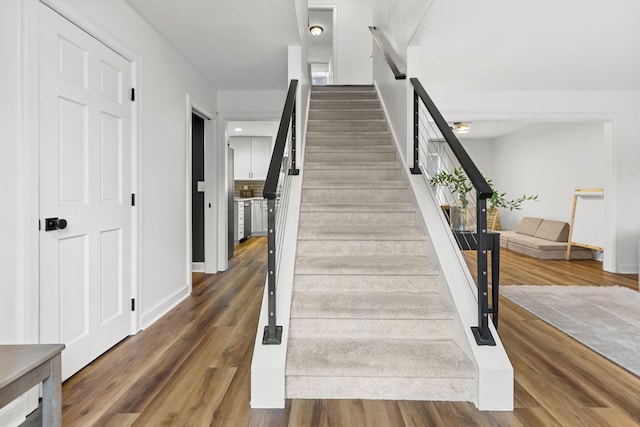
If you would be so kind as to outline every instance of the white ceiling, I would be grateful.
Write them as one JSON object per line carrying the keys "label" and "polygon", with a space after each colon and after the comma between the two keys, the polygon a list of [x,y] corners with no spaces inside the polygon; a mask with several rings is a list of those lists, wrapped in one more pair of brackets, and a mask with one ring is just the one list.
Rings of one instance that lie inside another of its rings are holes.
{"label": "white ceiling", "polygon": [[293,1],[239,0],[224,1],[211,0],[124,0],[145,19],[189,61],[219,89],[230,90],[266,90],[287,89],[287,45],[300,45],[297,19]]}
{"label": "white ceiling", "polygon": [[461,0],[433,1],[422,23],[422,68],[428,70],[430,88],[463,90],[468,89],[499,90],[619,90],[640,89],[640,14],[637,6],[631,6],[632,0],[585,1],[581,0],[540,0],[534,1],[493,0],[488,2]]}

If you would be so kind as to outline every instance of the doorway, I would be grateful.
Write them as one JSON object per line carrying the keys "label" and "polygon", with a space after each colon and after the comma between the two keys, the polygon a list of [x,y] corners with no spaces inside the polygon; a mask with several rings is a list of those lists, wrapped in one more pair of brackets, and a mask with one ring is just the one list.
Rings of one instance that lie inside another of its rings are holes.
{"label": "doorway", "polygon": [[332,85],[334,80],[335,63],[335,11],[333,7],[314,6],[309,8],[309,28],[315,27],[319,27],[322,31],[315,31],[315,36],[311,31],[307,32],[309,67],[313,85]]}
{"label": "doorway", "polygon": [[205,269],[204,265],[205,261],[205,145],[205,119],[192,112],[192,178],[192,204],[191,208],[192,214],[192,271],[203,272]]}
{"label": "doorway", "polygon": [[39,247],[40,343],[64,343],[66,347],[62,354],[62,380],[66,379],[128,335],[131,331],[134,288],[131,283],[134,257],[133,220],[135,213],[132,187],[135,167],[132,161],[134,104],[130,96],[132,84],[132,63],[45,5],[39,3],[39,135],[40,163],[39,216],[41,220]]}

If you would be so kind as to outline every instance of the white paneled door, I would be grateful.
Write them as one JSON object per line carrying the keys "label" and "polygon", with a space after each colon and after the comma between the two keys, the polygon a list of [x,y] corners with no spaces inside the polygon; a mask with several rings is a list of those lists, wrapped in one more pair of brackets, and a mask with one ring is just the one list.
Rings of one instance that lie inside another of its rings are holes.
{"label": "white paneled door", "polygon": [[63,380],[72,375],[129,334],[131,322],[131,153],[132,102],[130,98],[131,82],[131,63],[49,8],[40,4],[39,68],[40,98],[40,246],[40,337],[42,343],[61,342],[67,345],[62,355]]}

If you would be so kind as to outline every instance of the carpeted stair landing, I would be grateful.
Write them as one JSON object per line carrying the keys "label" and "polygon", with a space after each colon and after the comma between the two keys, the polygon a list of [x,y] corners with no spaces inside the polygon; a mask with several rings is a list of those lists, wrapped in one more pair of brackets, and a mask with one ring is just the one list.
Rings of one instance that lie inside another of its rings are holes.
{"label": "carpeted stair landing", "polygon": [[416,210],[376,93],[371,86],[313,87],[311,96],[291,319],[291,326],[286,369],[286,398],[432,400],[470,401],[472,397],[474,369],[471,362],[452,340],[453,314],[438,293],[439,270],[434,262],[431,242],[416,220]]}

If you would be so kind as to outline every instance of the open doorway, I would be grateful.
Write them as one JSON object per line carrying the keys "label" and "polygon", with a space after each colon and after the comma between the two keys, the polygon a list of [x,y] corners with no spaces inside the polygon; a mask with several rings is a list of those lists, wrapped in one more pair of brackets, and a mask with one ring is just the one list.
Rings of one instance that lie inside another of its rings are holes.
{"label": "open doorway", "polygon": [[332,85],[335,66],[334,44],[335,36],[335,27],[334,23],[335,11],[333,7],[329,6],[309,7],[309,26],[310,30],[307,34],[308,42],[308,49],[309,66],[313,85]]}
{"label": "open doorway", "polygon": [[205,269],[205,161],[205,119],[192,112],[192,187],[192,271],[203,272]]}

